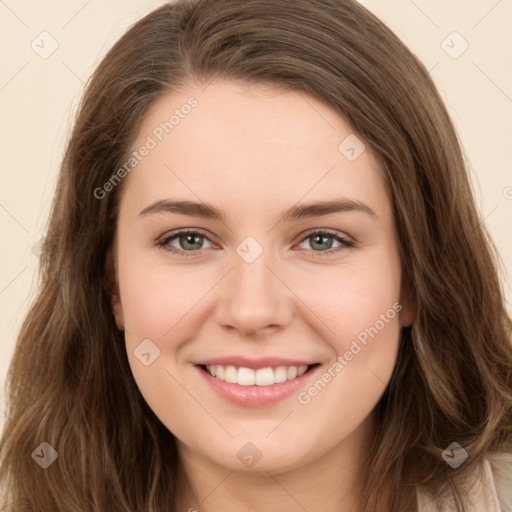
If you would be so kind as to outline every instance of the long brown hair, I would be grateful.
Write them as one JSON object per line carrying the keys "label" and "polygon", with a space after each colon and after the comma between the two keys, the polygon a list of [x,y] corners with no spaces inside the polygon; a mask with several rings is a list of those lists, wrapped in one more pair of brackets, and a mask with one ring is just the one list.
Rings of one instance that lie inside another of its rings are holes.
{"label": "long brown hair", "polygon": [[[7,418],[1,440],[0,479],[4,492],[0,505],[5,512],[32,511],[160,512],[173,510],[180,483],[181,469],[175,439],[146,404],[130,372],[122,333],[116,329],[107,285],[108,253],[115,232],[119,201],[124,181],[99,200],[96,193],[125,161],[146,114],[157,99],[192,80],[206,84],[219,76],[253,85],[264,83],[310,94],[336,109],[367,143],[379,161],[393,200],[405,282],[416,305],[416,321],[402,331],[398,358],[392,380],[374,411],[375,437],[368,451],[363,485],[364,511],[375,511],[384,488],[392,489],[389,506],[395,511],[416,510],[415,491],[418,485],[433,494],[448,484],[462,512],[463,479],[491,453],[512,452],[512,324],[505,307],[499,278],[498,255],[477,213],[459,142],[448,114],[426,68],[384,24],[354,0],[183,0],[157,8],[128,30],[103,59],[87,85],[61,167],[42,253],[38,294],[21,327],[7,380]],[[454,441],[465,447],[470,457],[457,469],[452,469],[440,455]],[[30,456],[45,441],[59,454],[57,460],[44,470]]]}

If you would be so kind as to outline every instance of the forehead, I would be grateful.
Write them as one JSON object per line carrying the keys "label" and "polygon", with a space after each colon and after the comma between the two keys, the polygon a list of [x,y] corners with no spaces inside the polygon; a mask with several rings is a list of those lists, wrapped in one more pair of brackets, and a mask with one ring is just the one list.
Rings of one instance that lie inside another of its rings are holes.
{"label": "forehead", "polygon": [[191,84],[181,90],[163,96],[152,107],[143,122],[132,150],[139,151],[144,146],[150,147],[130,171],[125,192],[128,201],[140,210],[150,202],[170,196],[197,201],[203,200],[220,205],[234,205],[245,210],[258,208],[260,212],[267,211],[274,205],[291,205],[300,201],[322,200],[343,196],[373,204],[383,213],[389,205],[387,190],[377,164],[369,148],[339,113],[324,103],[302,92],[284,90],[269,86],[243,84],[226,80],[219,80],[207,85]]}

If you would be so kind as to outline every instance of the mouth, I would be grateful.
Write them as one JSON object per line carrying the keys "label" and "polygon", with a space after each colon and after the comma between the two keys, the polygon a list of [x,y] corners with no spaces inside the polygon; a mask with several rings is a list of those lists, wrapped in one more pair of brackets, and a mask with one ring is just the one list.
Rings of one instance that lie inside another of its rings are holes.
{"label": "mouth", "polygon": [[242,366],[211,364],[201,364],[197,365],[199,368],[210,376],[220,381],[241,386],[272,386],[297,379],[321,364],[315,362],[314,364],[297,366],[271,366],[255,369]]}

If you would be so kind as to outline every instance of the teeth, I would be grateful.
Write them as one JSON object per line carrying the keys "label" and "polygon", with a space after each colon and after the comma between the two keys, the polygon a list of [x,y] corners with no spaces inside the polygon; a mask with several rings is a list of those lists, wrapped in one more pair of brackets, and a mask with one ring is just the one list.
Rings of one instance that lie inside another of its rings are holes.
{"label": "teeth", "polygon": [[[297,377],[299,373],[298,368],[296,367],[289,367],[287,370],[287,379],[292,379]],[[302,368],[304,367],[299,367]]]}
{"label": "teeth", "polygon": [[224,380],[229,383],[237,383],[237,369],[233,366],[226,366],[225,374],[224,376]]}
{"label": "teeth", "polygon": [[229,383],[234,383],[245,386],[257,385],[260,386],[267,386],[283,382],[297,378],[304,374],[309,366],[306,365],[297,367],[293,366],[287,367],[283,366],[274,368],[268,367],[255,370],[244,367],[237,367],[230,365],[225,366],[221,365],[207,365],[206,367],[209,374],[219,379]]}

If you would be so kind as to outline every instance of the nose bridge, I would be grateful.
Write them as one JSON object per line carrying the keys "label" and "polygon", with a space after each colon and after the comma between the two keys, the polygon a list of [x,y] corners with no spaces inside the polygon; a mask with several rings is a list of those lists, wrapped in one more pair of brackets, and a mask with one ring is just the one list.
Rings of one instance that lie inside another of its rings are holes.
{"label": "nose bridge", "polygon": [[234,267],[227,280],[224,296],[222,300],[223,305],[219,319],[223,325],[230,325],[244,332],[255,331],[270,326],[282,326],[288,322],[291,314],[289,304],[287,304],[286,289],[273,273],[271,258],[272,251],[266,251],[254,239],[246,240],[237,247],[234,262]]}
{"label": "nose bridge", "polygon": [[269,269],[268,255],[261,254],[253,261],[249,262],[240,257],[236,261],[232,279],[233,278],[234,294],[238,295],[245,300],[251,297],[261,299],[260,294],[267,295],[266,299],[271,298],[272,293],[269,293],[272,288],[271,278],[272,274]]}

